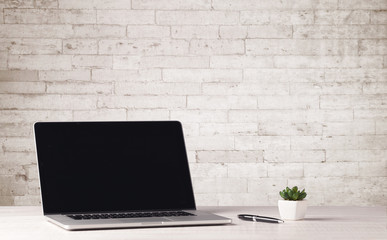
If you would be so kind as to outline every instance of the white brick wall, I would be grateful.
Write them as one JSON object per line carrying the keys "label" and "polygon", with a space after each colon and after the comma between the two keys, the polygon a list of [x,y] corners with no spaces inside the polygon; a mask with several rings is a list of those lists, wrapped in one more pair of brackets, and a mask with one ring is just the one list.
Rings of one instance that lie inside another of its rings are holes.
{"label": "white brick wall", "polygon": [[[26,1],[0,1],[0,205],[35,205],[40,203],[32,129],[34,121],[114,120],[179,120],[183,123],[194,188],[198,205],[275,205],[279,197],[277,192],[287,186],[297,185],[306,188],[311,205],[386,205],[387,181],[387,2],[383,0],[291,0],[283,1],[261,0],[107,0],[30,0]],[[361,192],[367,192],[372,198],[364,197]]]}

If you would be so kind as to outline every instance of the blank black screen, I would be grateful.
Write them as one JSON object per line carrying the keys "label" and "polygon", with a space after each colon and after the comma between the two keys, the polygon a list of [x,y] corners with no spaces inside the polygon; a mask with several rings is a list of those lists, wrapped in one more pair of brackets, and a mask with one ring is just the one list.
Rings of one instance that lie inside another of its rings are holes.
{"label": "blank black screen", "polygon": [[53,123],[41,122],[35,124],[35,135],[37,147],[38,162],[43,203],[44,214],[82,212],[100,212],[144,210],[195,209],[195,205],[183,135],[181,124],[176,121],[165,121],[163,122],[59,122]]}

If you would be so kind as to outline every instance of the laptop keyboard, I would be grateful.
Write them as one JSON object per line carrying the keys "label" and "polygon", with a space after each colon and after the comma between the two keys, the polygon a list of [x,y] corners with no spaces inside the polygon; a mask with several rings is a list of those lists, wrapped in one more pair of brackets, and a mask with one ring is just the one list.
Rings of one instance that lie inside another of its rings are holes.
{"label": "laptop keyboard", "polygon": [[195,216],[194,214],[182,211],[158,211],[156,212],[141,212],[119,213],[112,213],[90,214],[76,214],[66,215],[69,217],[76,220],[100,219],[104,219],[125,218],[133,218],[154,217],[168,217],[189,216]]}

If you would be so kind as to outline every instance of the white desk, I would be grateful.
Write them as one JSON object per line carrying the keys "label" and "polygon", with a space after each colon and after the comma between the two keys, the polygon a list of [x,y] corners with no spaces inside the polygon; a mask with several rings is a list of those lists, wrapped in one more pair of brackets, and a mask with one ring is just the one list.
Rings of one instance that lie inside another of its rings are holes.
{"label": "white desk", "polygon": [[343,239],[347,240],[364,239],[387,239],[387,224],[386,207],[309,207],[305,220],[299,221],[288,221],[283,224],[257,223],[242,221],[237,218],[237,213],[249,213],[267,216],[279,217],[277,207],[199,207],[200,210],[210,211],[233,219],[233,224],[229,225],[155,228],[120,229],[106,230],[72,231],[66,231],[46,221],[41,212],[41,207],[0,207],[0,239],[4,240],[13,239],[47,239],[51,240],[72,239],[110,239],[178,239],[182,240],[197,239],[292,239],[325,239]]}

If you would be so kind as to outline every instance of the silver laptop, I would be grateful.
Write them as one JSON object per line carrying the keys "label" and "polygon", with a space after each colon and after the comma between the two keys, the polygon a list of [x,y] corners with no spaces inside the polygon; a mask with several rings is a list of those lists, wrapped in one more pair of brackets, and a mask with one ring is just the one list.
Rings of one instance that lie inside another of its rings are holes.
{"label": "silver laptop", "polygon": [[197,211],[196,208],[181,123],[176,121],[150,121],[148,122],[39,122],[34,125],[34,129],[43,207],[44,214],[49,221],[67,230],[169,226],[226,224],[231,223],[230,219],[205,212]]}

